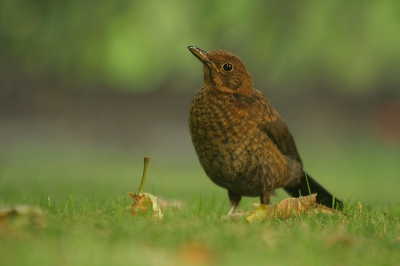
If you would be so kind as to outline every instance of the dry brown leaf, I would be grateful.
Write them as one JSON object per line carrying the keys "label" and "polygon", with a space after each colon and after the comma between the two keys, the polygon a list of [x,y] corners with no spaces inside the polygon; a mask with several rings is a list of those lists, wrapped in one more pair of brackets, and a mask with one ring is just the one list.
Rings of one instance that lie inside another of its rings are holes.
{"label": "dry brown leaf", "polygon": [[157,200],[159,204],[162,211],[165,211],[168,207],[173,208],[177,208],[175,209],[181,210],[183,205],[182,201],[176,200],[174,200],[168,201],[162,198],[158,197]]}
{"label": "dry brown leaf", "polygon": [[42,228],[46,226],[46,217],[44,211],[38,207],[27,205],[17,205],[10,207],[4,207],[0,209],[0,225],[5,227],[9,226],[21,228],[22,227],[31,227]]}
{"label": "dry brown leaf", "polygon": [[126,209],[131,211],[133,218],[139,213],[149,213],[151,208],[154,219],[162,219],[163,217],[160,206],[155,196],[149,193],[143,193],[146,178],[147,170],[150,158],[146,155],[144,158],[144,165],[142,178],[138,195],[131,192],[127,193],[133,199],[133,203],[130,207],[126,207]]}
{"label": "dry brown leaf", "polygon": [[157,219],[158,218],[162,219],[163,215],[161,211],[160,205],[158,204],[157,197],[149,193],[145,193],[135,194],[129,191],[128,195],[133,199],[133,203],[131,207],[132,216],[134,217],[136,216],[138,212],[143,213],[147,213],[149,212],[149,208],[151,209],[153,214],[153,218]]}
{"label": "dry brown leaf", "polygon": [[316,194],[311,194],[313,195],[303,197],[295,198],[288,198],[281,201],[276,207],[276,211],[279,218],[283,219],[287,219],[295,214],[302,214],[307,213],[310,209],[312,207],[316,207]]}
{"label": "dry brown leaf", "polygon": [[270,218],[276,217],[276,216],[283,220],[284,220],[297,215],[306,214],[323,213],[332,215],[335,213],[341,213],[325,206],[319,205],[316,202],[317,193],[312,195],[296,198],[289,198],[282,200],[279,204],[270,205],[254,204],[256,209],[248,212],[240,213],[236,212],[230,215],[225,215],[221,217],[221,221],[231,220],[235,221],[240,219],[244,216],[249,222],[260,221]]}

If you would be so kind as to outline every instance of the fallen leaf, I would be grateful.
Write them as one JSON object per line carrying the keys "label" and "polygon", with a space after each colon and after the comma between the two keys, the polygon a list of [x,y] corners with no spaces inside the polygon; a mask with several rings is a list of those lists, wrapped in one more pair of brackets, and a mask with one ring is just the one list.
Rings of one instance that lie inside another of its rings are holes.
{"label": "fallen leaf", "polygon": [[163,217],[160,206],[155,196],[149,193],[143,193],[146,178],[147,170],[150,158],[146,155],[144,158],[144,164],[143,173],[139,190],[139,193],[137,194],[130,192],[127,194],[133,199],[133,203],[130,208],[128,206],[134,218],[138,213],[149,213],[151,208],[153,218],[158,219],[162,219]]}
{"label": "fallen leaf", "polygon": [[161,211],[160,205],[158,204],[157,197],[149,193],[132,194],[134,193],[130,192],[127,194],[133,199],[133,203],[131,207],[132,216],[134,217],[139,213],[148,213],[150,208],[151,209],[153,214],[153,218],[157,219],[158,218],[162,219],[163,215]]}
{"label": "fallen leaf", "polygon": [[6,207],[0,208],[0,226],[4,227],[8,227],[8,226],[21,228],[24,227],[31,227],[42,228],[46,226],[46,218],[43,210],[38,207],[34,206],[26,205],[15,205],[17,206]]}
{"label": "fallen leaf", "polygon": [[162,211],[165,211],[168,207],[171,208],[175,208],[179,210],[181,210],[183,205],[182,201],[176,200],[174,200],[168,201],[162,198],[158,197],[157,199],[159,204]]}
{"label": "fallen leaf", "polygon": [[283,220],[284,220],[297,215],[307,214],[322,213],[333,215],[335,213],[342,213],[332,209],[325,206],[319,205],[316,202],[317,193],[312,195],[296,198],[288,198],[281,201],[280,203],[272,205],[254,204],[255,210],[247,212],[238,213],[236,212],[232,214],[222,216],[221,219],[223,221],[231,220],[236,221],[240,219],[244,216],[246,220],[252,223],[256,221],[261,221],[269,218],[278,217]]}
{"label": "fallen leaf", "polygon": [[283,200],[278,204],[276,208],[277,214],[282,220],[287,219],[295,214],[304,214],[308,212],[309,212],[311,207],[317,207],[316,200],[316,194],[313,194],[308,196],[296,198],[288,198]]}

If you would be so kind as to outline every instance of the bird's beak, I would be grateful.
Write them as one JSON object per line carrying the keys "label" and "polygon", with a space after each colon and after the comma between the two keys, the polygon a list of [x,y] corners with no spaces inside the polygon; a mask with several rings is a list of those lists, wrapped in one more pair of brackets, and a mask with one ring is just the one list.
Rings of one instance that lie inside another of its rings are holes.
{"label": "bird's beak", "polygon": [[188,46],[189,51],[194,55],[201,61],[206,64],[210,61],[207,55],[207,52],[197,47],[193,46]]}
{"label": "bird's beak", "polygon": [[189,51],[194,55],[202,62],[207,65],[207,66],[212,67],[218,71],[219,72],[218,68],[215,65],[209,58],[207,52],[197,47],[193,46],[188,46]]}

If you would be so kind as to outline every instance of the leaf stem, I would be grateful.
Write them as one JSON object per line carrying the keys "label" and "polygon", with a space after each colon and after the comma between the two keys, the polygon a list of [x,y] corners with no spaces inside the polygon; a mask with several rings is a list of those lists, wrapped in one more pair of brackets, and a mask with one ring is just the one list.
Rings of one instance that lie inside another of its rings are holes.
{"label": "leaf stem", "polygon": [[139,190],[139,194],[143,193],[144,187],[147,171],[148,166],[149,162],[150,159],[148,155],[147,154],[144,158],[144,165],[142,178]]}

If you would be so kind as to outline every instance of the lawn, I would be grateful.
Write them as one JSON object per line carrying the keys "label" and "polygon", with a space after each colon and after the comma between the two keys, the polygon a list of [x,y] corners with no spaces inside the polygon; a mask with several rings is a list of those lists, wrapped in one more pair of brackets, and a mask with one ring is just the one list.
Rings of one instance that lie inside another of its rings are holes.
{"label": "lawn", "polygon": [[[398,150],[384,147],[370,140],[361,140],[348,145],[333,143],[321,152],[321,146],[301,147],[307,170],[346,203],[345,215],[319,215],[294,217],[284,221],[277,218],[251,224],[244,219],[237,222],[221,222],[220,218],[229,208],[225,191],[212,184],[206,177],[196,160],[163,158],[150,154],[151,158],[145,190],[166,200],[179,200],[184,203],[182,210],[166,209],[162,220],[155,220],[145,215],[133,218],[124,209],[132,203],[127,192],[137,192],[142,172],[143,155],[128,149],[28,142],[16,145],[0,156],[0,207],[24,204],[40,207],[43,213],[39,218],[40,222],[28,219],[21,225],[19,215],[2,222],[0,229],[0,260],[2,265],[322,265],[398,265],[400,261],[400,171],[398,165],[400,158]],[[255,198],[247,198],[240,204],[241,209],[250,210]],[[274,201],[282,200],[286,195],[280,191]]]}

